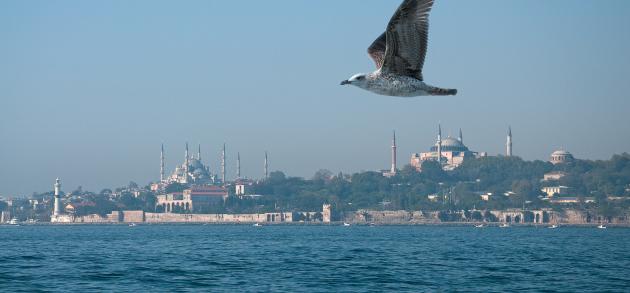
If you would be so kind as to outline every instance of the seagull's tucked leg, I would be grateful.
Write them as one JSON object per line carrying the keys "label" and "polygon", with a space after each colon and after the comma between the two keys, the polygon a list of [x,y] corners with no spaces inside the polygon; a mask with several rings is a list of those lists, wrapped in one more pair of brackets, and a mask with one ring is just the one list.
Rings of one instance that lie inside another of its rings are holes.
{"label": "seagull's tucked leg", "polygon": [[436,96],[443,96],[456,95],[457,93],[457,89],[446,89],[435,87],[430,87],[428,91],[429,94]]}

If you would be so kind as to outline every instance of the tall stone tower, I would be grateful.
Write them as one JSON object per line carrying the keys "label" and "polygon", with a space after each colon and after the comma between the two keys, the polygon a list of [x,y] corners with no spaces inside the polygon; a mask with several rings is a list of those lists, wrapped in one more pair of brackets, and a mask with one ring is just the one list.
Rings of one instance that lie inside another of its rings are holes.
{"label": "tall stone tower", "polygon": [[199,143],[198,147],[197,160],[201,161],[201,148]]}
{"label": "tall stone tower", "polygon": [[160,182],[164,182],[165,178],[165,171],[164,169],[165,165],[164,160],[165,162],[164,153],[164,147],[162,143],[161,148],[160,166]]}
{"label": "tall stone tower", "polygon": [[323,204],[322,209],[322,222],[325,223],[330,223],[332,218],[332,209],[331,204]]}
{"label": "tall stone tower", "polygon": [[61,185],[60,180],[58,177],[55,184],[54,185],[54,201],[53,216],[58,216],[62,214],[61,192]]}
{"label": "tall stone tower", "polygon": [[459,130],[459,135],[458,139],[462,144],[464,143],[463,140],[463,135],[461,127]]}
{"label": "tall stone tower", "polygon": [[239,180],[241,178],[240,157],[240,152],[237,153],[236,171],[236,175]]}
{"label": "tall stone tower", "polygon": [[264,168],[264,178],[267,179],[268,179],[269,175],[268,155],[267,151],[265,151]]}
{"label": "tall stone tower", "polygon": [[396,174],[397,170],[397,151],[396,138],[396,134],[394,130],[392,140],[392,144],[391,149],[392,147],[391,160],[391,168],[390,173],[392,174]]}
{"label": "tall stone tower", "polygon": [[510,125],[508,132],[508,134],[506,144],[506,156],[510,157],[513,155],[512,148],[512,136],[511,127]]}
{"label": "tall stone tower", "polygon": [[224,142],[223,146],[221,158],[221,171],[222,181],[225,185],[226,179],[226,145]]}

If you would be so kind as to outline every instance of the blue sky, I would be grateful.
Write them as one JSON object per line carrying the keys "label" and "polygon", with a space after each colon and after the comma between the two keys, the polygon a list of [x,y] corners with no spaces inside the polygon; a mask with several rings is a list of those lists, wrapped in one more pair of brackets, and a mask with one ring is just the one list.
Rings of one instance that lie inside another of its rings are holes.
{"label": "blue sky", "polygon": [[432,11],[429,50],[424,70],[425,81],[434,85],[460,89],[456,97],[389,98],[375,95],[355,88],[339,86],[339,82],[355,73],[374,70],[365,48],[381,33],[400,1],[367,0],[195,1],[1,1],[0,6],[0,195],[16,195],[52,189],[55,177],[61,177],[68,191],[80,185],[92,190],[123,185],[131,180],[144,184],[159,177],[159,144],[165,143],[168,171],[183,160],[183,143],[201,144],[204,158],[216,173],[221,146],[228,143],[228,173],[234,174],[236,151],[241,153],[243,175],[261,177],[264,151],[269,150],[271,170],[282,170],[291,175],[310,177],[319,168],[348,172],[382,169],[388,166],[391,130],[397,129],[400,165],[407,163],[411,153],[424,151],[434,142],[437,123],[441,121],[445,133],[455,136],[461,126],[468,147],[491,154],[503,153],[508,124],[514,129],[514,153],[526,159],[545,159],[552,150],[563,147],[580,158],[603,159],[630,149],[630,114],[630,81],[630,1],[618,0],[533,0],[437,1]]}

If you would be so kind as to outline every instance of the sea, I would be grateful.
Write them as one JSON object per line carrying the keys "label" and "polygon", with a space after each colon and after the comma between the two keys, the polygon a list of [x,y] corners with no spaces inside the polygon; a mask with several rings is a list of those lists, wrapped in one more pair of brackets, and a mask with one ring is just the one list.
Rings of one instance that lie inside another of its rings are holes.
{"label": "sea", "polygon": [[256,227],[251,225],[24,225],[20,226],[0,226],[0,292],[332,292],[630,292],[630,228],[560,227],[552,230],[544,227],[476,228],[469,226],[378,226],[273,225]]}

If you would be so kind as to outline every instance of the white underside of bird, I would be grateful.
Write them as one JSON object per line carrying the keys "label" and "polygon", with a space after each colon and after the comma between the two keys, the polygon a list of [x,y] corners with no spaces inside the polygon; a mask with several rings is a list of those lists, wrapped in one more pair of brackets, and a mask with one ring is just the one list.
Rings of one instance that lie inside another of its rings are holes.
{"label": "white underside of bird", "polygon": [[358,74],[345,81],[343,81],[341,85],[350,84],[377,94],[386,96],[405,97],[429,96],[436,95],[452,95],[456,94],[457,90],[451,89],[443,89],[429,85],[422,81],[412,77],[401,75],[382,73],[380,69],[369,74]]}
{"label": "white underside of bird", "polygon": [[428,16],[433,4],[434,0],[404,0],[388,24],[386,32],[377,38],[368,49],[368,53],[377,66],[377,70],[371,73],[363,74],[357,74],[346,80],[342,81],[340,85],[352,85],[380,95],[403,97],[430,96],[444,96],[457,94],[457,90],[440,88],[426,84],[423,80],[422,69],[427,50],[428,36]]}

